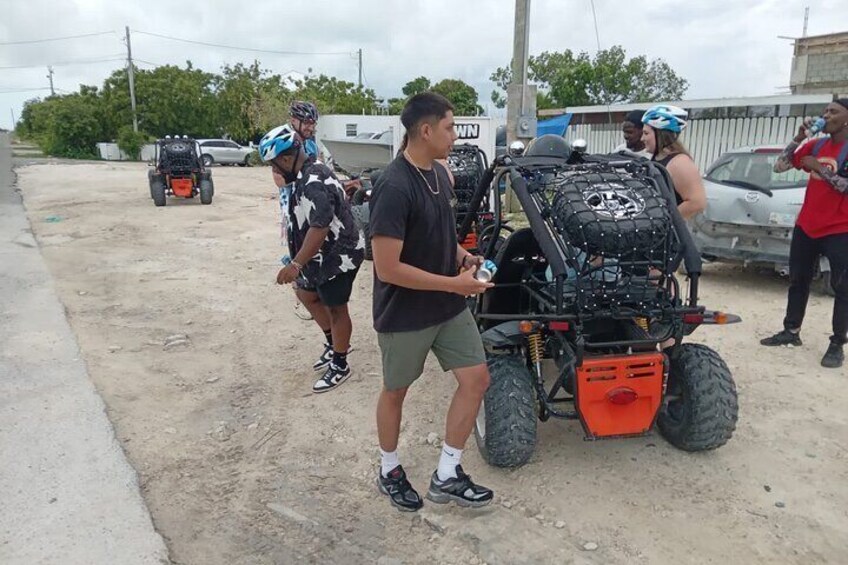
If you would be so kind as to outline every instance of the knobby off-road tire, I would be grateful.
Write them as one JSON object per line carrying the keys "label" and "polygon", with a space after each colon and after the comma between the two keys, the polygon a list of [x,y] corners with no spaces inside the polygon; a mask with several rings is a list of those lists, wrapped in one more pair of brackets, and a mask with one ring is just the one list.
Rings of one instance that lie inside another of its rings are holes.
{"label": "knobby off-road tire", "polygon": [[535,408],[535,395],[531,374],[522,357],[515,355],[500,355],[489,357],[488,364],[491,377],[491,384],[485,395],[474,429],[476,442],[482,456],[489,464],[499,467],[518,467],[526,463],[534,452],[537,436],[537,418]]}
{"label": "knobby off-road tire", "polygon": [[166,186],[163,178],[154,178],[151,181],[150,188],[151,196],[156,207],[166,206]]}
{"label": "knobby off-road tire", "polygon": [[212,203],[214,192],[214,187],[211,179],[204,179],[200,181],[199,193],[200,191],[200,200],[202,205],[208,205]]}
{"label": "knobby off-road tire", "polygon": [[735,429],[738,415],[738,407],[736,387],[729,369],[718,353],[707,347],[699,344],[684,344],[676,348],[672,355],[667,391],[667,395],[679,397],[662,408],[658,418],[658,427],[661,433],[671,444],[680,449],[691,452],[711,450],[722,446],[731,438]]}

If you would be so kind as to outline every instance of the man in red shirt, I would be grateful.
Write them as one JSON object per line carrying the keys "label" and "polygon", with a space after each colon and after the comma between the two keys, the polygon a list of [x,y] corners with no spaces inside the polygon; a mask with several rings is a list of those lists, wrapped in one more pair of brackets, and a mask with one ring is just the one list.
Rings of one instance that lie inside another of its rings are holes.
{"label": "man in red shirt", "polygon": [[786,149],[790,157],[781,157],[775,167],[776,171],[781,172],[793,167],[804,170],[810,173],[803,205],[794,229],[790,253],[790,283],[787,308],[783,331],[760,342],[764,346],[801,345],[800,332],[809,296],[810,288],[820,256],[828,257],[831,268],[831,284],[835,293],[833,316],[833,334],[830,339],[830,345],[821,362],[823,367],[840,368],[844,361],[844,345],[848,340],[848,165],[845,161],[848,156],[848,97],[828,104],[823,116],[827,122],[822,131],[829,137],[809,140],[797,147],[807,136],[807,125],[801,127],[794,143]]}

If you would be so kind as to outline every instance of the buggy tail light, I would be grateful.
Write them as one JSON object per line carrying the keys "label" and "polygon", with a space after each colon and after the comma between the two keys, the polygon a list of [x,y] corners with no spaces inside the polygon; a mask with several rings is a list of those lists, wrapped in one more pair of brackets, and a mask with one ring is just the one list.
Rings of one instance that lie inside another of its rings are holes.
{"label": "buggy tail light", "polygon": [[685,314],[683,317],[683,322],[686,324],[702,324],[704,321],[704,315],[699,313],[700,314]]}
{"label": "buggy tail light", "polygon": [[714,322],[716,324],[727,324],[728,322],[728,316],[726,313],[722,312],[715,312],[713,316]]}
{"label": "buggy tail light", "polygon": [[621,387],[608,391],[607,396],[608,400],[613,404],[618,405],[627,405],[635,402],[638,398],[638,393],[633,389],[626,387]]}
{"label": "buggy tail light", "polygon": [[550,322],[549,326],[548,326],[551,331],[569,331],[570,327],[570,322]]}

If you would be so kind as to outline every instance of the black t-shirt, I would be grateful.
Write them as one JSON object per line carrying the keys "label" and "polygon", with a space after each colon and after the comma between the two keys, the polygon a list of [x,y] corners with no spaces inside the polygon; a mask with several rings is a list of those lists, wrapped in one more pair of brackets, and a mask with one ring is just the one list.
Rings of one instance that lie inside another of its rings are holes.
{"label": "black t-shirt", "polygon": [[[384,171],[374,189],[370,203],[370,234],[404,240],[400,258],[401,262],[434,274],[449,276],[456,276],[457,243],[455,217],[450,202],[452,192],[447,169],[436,162],[429,171],[416,168],[400,155]],[[374,327],[379,333],[413,331],[440,324],[458,315],[466,306],[464,298],[454,293],[413,290],[381,282],[375,272],[373,300]],[[439,194],[433,194],[427,184],[435,191],[437,179],[438,174]]]}

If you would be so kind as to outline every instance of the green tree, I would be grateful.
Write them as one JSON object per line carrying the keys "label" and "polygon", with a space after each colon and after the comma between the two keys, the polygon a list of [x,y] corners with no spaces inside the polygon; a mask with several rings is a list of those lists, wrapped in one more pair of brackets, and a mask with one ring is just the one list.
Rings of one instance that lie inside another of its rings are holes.
{"label": "green tree", "polygon": [[141,150],[144,144],[150,141],[150,136],[143,132],[138,132],[134,131],[132,126],[126,125],[120,128],[118,133],[117,140],[118,147],[122,151],[131,159],[139,160]]}
{"label": "green tree", "polygon": [[269,72],[261,69],[259,61],[255,61],[249,67],[239,63],[233,66],[225,65],[220,76],[216,77],[215,82],[217,113],[217,122],[223,134],[227,134],[236,139],[243,141],[255,138],[260,133],[261,127],[258,106],[262,97],[263,81],[269,78]]}
{"label": "green tree", "polygon": [[472,86],[459,79],[444,79],[433,85],[428,78],[421,76],[407,83],[403,88],[404,98],[393,98],[389,100],[389,115],[395,115],[400,114],[407,100],[411,97],[422,92],[430,91],[438,93],[446,97],[454,105],[456,115],[470,116],[482,114],[484,109],[478,104],[478,93]]}
{"label": "green tree", "polygon": [[[592,59],[585,51],[576,55],[570,50],[559,52],[545,52],[529,58],[528,79],[539,86],[538,108],[610,104],[679,99],[683,97],[688,87],[688,82],[680,76],[662,59],[649,60],[643,55],[628,60],[625,50],[618,45],[609,49],[599,51]],[[499,107],[504,107],[506,102],[503,93],[510,82],[512,74],[510,68],[502,67],[495,70],[489,78],[501,89],[492,92],[492,100]]]}
{"label": "green tree", "polygon": [[[184,69],[173,65],[162,66],[151,70],[135,70],[135,83],[139,129],[159,137],[166,135],[189,135],[197,137],[213,137],[222,133],[215,120],[216,106],[216,96],[212,89],[215,75],[194,68],[189,60]],[[123,70],[117,70],[105,81],[102,94],[111,139],[115,138],[122,127],[132,123],[132,116],[127,73]]]}
{"label": "green tree", "polygon": [[376,107],[378,99],[374,91],[337,78],[321,75],[317,77],[308,77],[299,83],[295,93],[295,99],[313,101],[321,113],[328,114],[359,114],[373,111]]}
{"label": "green tree", "polygon": [[403,94],[408,98],[420,93],[425,92],[431,89],[431,83],[429,79],[423,76],[421,76],[407,83],[402,89]]}
{"label": "green tree", "polygon": [[455,109],[454,113],[459,116],[471,116],[483,114],[483,109],[478,103],[478,93],[473,87],[461,80],[455,79],[445,79],[432,86],[431,90],[445,97],[453,104]]}

